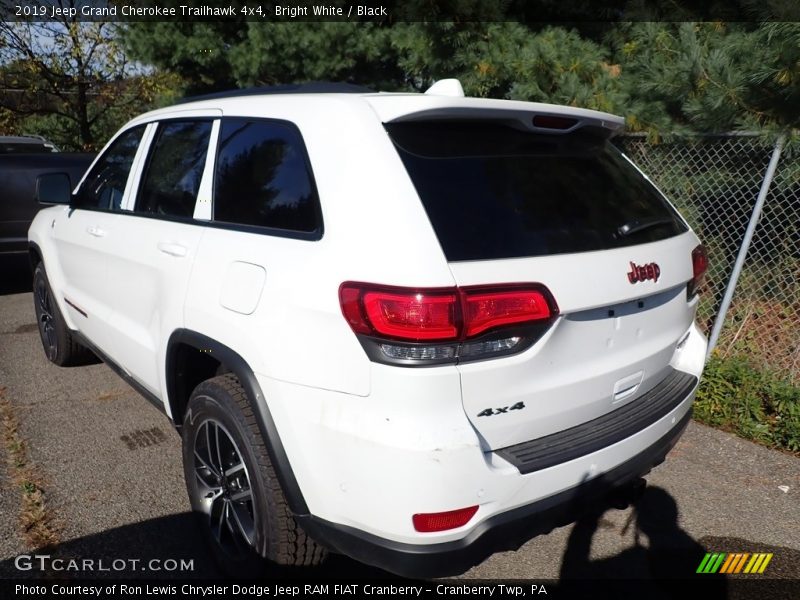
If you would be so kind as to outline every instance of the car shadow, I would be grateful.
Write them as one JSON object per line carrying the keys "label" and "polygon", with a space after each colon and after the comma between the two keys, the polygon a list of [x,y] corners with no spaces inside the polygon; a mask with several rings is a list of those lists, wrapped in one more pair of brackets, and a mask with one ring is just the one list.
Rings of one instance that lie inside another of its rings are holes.
{"label": "car shadow", "polygon": [[[222,579],[226,576],[217,566],[200,532],[193,514],[188,512],[147,520],[60,543],[53,547],[0,561],[0,579],[159,579]],[[376,568],[367,566],[340,555],[331,554],[321,566],[297,568],[267,567],[260,573],[253,573],[253,579],[287,580],[346,579],[392,579],[396,576]],[[85,561],[93,561],[91,567],[83,568]],[[44,563],[50,567],[43,570],[39,567]],[[192,566],[181,571],[181,564]],[[35,556],[49,556],[44,560]]]}
{"label": "car shadow", "polygon": [[32,274],[27,254],[0,254],[0,295],[5,295],[29,292],[32,291]]}
{"label": "car shadow", "polygon": [[697,574],[697,570],[707,553],[721,550],[717,548],[707,549],[679,526],[678,519],[679,513],[676,501],[667,491],[659,487],[648,487],[634,503],[631,516],[623,531],[632,526],[634,531],[635,544],[616,555],[602,558],[591,558],[591,543],[605,509],[591,512],[576,522],[571,532],[562,562],[559,591],[580,598],[580,592],[591,590],[593,598],[617,597],[616,593],[622,591],[650,599],[677,598],[686,594],[687,581],[691,580],[692,589],[702,589],[702,597],[709,600],[728,598],[728,584],[725,574]]}

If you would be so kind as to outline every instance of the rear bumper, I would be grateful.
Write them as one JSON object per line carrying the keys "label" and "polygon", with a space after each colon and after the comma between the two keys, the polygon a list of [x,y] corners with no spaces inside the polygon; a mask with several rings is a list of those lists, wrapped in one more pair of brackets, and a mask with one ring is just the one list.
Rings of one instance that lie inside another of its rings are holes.
{"label": "rear bumper", "polygon": [[684,431],[691,417],[691,409],[668,432],[639,454],[602,475],[577,486],[524,506],[494,515],[483,521],[463,538],[443,543],[427,544],[411,544],[385,539],[351,527],[330,522],[312,515],[297,517],[299,524],[316,540],[332,549],[365,563],[408,577],[437,577],[460,574],[498,551],[515,550],[531,538],[574,521],[593,507],[601,506],[612,492],[633,483],[663,461]]}
{"label": "rear bumper", "polygon": [[[665,386],[666,396],[648,394],[607,416],[558,434],[558,440],[547,440],[549,449],[523,447],[524,454],[503,458],[503,450],[488,451],[469,421],[462,405],[459,375],[453,368],[402,369],[375,364],[370,396],[360,397],[284,382],[256,374],[278,431],[292,433],[280,436],[288,459],[284,468],[293,474],[303,498],[304,510],[295,510],[296,519],[316,538],[338,552],[403,575],[431,576],[460,573],[496,551],[518,547],[533,536],[575,519],[585,505],[600,502],[605,494],[636,479],[662,460],[686,425],[705,356],[706,340],[694,326],[677,348],[670,365],[687,385]],[[441,512],[478,505],[478,510],[469,523],[455,529],[426,533],[416,531],[411,520],[413,514]],[[542,456],[551,463],[529,462],[532,456]]]}

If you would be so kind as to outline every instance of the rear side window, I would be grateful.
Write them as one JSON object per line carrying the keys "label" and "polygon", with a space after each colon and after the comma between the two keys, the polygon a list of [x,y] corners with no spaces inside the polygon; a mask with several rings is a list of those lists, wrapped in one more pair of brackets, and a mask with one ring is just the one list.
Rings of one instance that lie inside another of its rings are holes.
{"label": "rear side window", "polygon": [[299,132],[293,125],[284,122],[237,119],[224,119],[221,126],[215,176],[214,221],[276,229],[292,232],[306,233],[321,232],[319,201],[308,164],[305,147]]}
{"label": "rear side window", "polygon": [[415,186],[448,260],[459,261],[510,258],[603,250],[661,240],[686,231],[686,226],[664,198],[612,144],[591,134],[545,135],[528,133],[500,124],[473,122],[390,123],[386,127]]}
{"label": "rear side window", "polygon": [[136,212],[178,217],[192,217],[205,165],[208,146],[212,125],[211,121],[169,121],[160,124],[150,151],[150,156],[143,177],[138,199],[135,208]]}
{"label": "rear side window", "polygon": [[77,197],[73,199],[72,207],[79,208],[110,210],[119,210],[133,161],[144,131],[144,126],[139,126],[126,131],[116,138],[87,175],[80,189]]}

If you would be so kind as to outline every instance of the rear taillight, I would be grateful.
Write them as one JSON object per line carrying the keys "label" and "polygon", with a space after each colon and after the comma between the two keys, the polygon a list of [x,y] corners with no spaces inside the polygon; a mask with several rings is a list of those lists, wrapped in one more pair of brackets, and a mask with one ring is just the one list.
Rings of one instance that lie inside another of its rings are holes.
{"label": "rear taillight", "polygon": [[363,304],[363,312],[367,321],[377,333],[383,336],[401,339],[424,340],[444,340],[458,337],[458,328],[456,322],[457,295],[453,293],[440,294],[419,292],[391,293],[380,291],[365,291],[361,297]]}
{"label": "rear taillight", "polygon": [[550,305],[548,301],[540,290],[513,290],[509,291],[482,292],[478,291],[466,292],[464,297],[466,338],[473,337],[485,331],[503,326],[545,319],[549,319],[552,313]]}
{"label": "rear taillight", "polygon": [[343,314],[373,360],[406,365],[434,364],[488,358],[520,351],[530,346],[550,324],[558,312],[549,290],[538,284],[514,284],[486,287],[409,289],[346,281],[340,288],[339,295]]}
{"label": "rear taillight", "polygon": [[699,292],[709,265],[708,257],[704,246],[700,245],[695,248],[692,253],[693,277],[689,282],[687,288],[687,296],[690,300]]}

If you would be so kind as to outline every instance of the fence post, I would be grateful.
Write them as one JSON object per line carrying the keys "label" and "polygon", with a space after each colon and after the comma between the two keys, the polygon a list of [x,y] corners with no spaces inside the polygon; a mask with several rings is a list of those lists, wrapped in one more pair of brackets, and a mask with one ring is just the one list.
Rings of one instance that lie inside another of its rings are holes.
{"label": "fence post", "polygon": [[782,134],[777,140],[748,225],[728,282],[724,296],[717,314],[710,334],[706,359],[710,356],[717,343],[740,275],[758,222],[770,187],[774,177],[783,147],[785,138]]}

